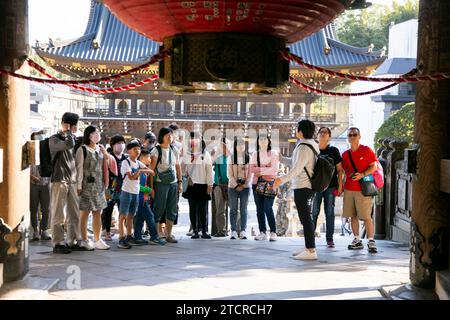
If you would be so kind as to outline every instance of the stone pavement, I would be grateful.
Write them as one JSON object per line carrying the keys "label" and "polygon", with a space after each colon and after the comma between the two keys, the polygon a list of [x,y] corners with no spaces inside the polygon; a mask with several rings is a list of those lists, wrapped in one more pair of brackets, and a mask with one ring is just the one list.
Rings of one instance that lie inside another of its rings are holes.
{"label": "stone pavement", "polygon": [[[74,252],[68,255],[54,255],[48,242],[30,243],[30,271],[26,280],[28,284],[12,286],[0,299],[180,299],[368,299],[384,299],[381,288],[399,286],[409,281],[409,246],[387,241],[378,241],[379,253],[374,255],[368,253],[366,249],[359,251],[348,251],[346,247],[352,238],[348,236],[335,236],[336,248],[330,249],[325,246],[324,236],[316,238],[319,261],[296,261],[291,258],[292,251],[304,245],[304,238],[280,238],[275,242],[258,242],[251,237],[247,240],[230,240],[226,238],[214,238],[210,240],[192,240],[185,235],[188,228],[188,217],[186,203],[182,203],[179,225],[175,230],[180,243],[163,246],[143,246],[125,250],[116,248],[117,239],[110,251]],[[255,213],[251,210],[248,231],[253,225],[257,231]],[[41,284],[42,290],[31,290],[27,288],[33,281]],[[78,286],[74,271],[80,270],[80,290],[72,290]]]}

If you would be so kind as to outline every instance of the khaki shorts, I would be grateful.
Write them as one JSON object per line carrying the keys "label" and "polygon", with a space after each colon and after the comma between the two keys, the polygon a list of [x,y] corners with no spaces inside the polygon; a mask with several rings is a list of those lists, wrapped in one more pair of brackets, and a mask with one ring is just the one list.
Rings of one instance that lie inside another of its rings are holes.
{"label": "khaki shorts", "polygon": [[356,191],[344,190],[343,211],[343,217],[349,218],[352,217],[357,217],[361,220],[366,220],[371,219],[372,210],[373,202],[373,198],[369,196],[369,197],[364,196],[361,191]]}

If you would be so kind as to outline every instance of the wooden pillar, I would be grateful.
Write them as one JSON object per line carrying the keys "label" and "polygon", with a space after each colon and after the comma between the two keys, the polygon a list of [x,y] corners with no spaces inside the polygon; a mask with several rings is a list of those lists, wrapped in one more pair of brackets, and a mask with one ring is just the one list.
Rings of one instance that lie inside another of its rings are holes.
{"label": "wooden pillar", "polygon": [[[28,168],[23,163],[22,150],[26,142],[30,139],[29,124],[30,105],[29,100],[29,82],[8,76],[0,76],[0,128],[1,170],[2,180],[0,184],[0,263],[3,272],[0,276],[0,283],[20,279],[28,270],[28,235],[29,213],[29,184],[30,178]],[[27,53],[28,25],[28,11],[27,0],[17,0],[13,1],[0,1],[0,68],[24,74],[28,73],[27,65],[23,62]]]}
{"label": "wooden pillar", "polygon": [[[420,82],[417,87],[414,142],[418,145],[416,178],[413,184],[413,197],[411,241],[410,276],[411,284],[426,288],[435,288],[435,271],[448,268],[449,259],[448,254],[449,247],[448,234],[450,223],[450,200],[444,193],[440,192],[440,159],[450,159],[450,80],[434,81]],[[418,66],[424,66],[420,74],[430,74],[450,71],[450,21],[448,17],[450,10],[450,2],[446,0],[420,0],[419,21]]]}

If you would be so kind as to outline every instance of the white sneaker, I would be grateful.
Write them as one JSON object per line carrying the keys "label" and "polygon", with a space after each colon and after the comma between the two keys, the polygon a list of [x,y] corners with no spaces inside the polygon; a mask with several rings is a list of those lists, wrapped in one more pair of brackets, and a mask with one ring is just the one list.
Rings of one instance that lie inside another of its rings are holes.
{"label": "white sneaker", "polygon": [[237,232],[236,231],[232,231],[230,238],[230,239],[234,240],[238,238]]}
{"label": "white sneaker", "polygon": [[273,232],[272,233],[271,231],[269,240],[272,241],[276,241],[277,239],[277,234]]}
{"label": "white sneaker", "polygon": [[241,231],[239,237],[241,239],[247,239],[246,232],[245,231]]}
{"label": "white sneaker", "polygon": [[255,237],[255,240],[267,240],[267,234],[265,232],[261,232],[258,236]]}
{"label": "white sneaker", "polygon": [[293,259],[300,260],[317,260],[318,258],[317,253],[316,251],[312,252],[306,249],[299,254],[293,257]]}
{"label": "white sneaker", "polygon": [[93,243],[91,241],[87,241],[84,240],[80,241],[79,246],[86,249],[88,251],[93,251],[95,249]]}
{"label": "white sneaker", "polygon": [[295,251],[292,253],[292,256],[296,256],[300,254],[304,251],[304,249],[300,249]]}
{"label": "white sneaker", "polygon": [[105,243],[102,239],[98,239],[100,240],[94,242],[94,245],[93,245],[95,249],[102,250],[106,250],[110,249],[110,246]]}

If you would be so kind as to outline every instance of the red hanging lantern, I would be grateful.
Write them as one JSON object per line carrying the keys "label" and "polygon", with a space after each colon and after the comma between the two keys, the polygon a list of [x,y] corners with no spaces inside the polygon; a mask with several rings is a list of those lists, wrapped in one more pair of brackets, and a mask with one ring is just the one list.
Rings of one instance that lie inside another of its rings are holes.
{"label": "red hanging lantern", "polygon": [[122,21],[133,29],[153,40],[165,43],[164,47],[173,51],[172,57],[166,60],[159,74],[168,82],[177,86],[195,86],[196,83],[210,81],[255,83],[265,87],[275,87],[288,79],[288,64],[279,57],[279,51],[289,43],[300,40],[324,27],[353,4],[354,0],[257,0],[247,1],[223,0],[189,1],[167,0],[103,0],[104,4]]}
{"label": "red hanging lantern", "polygon": [[133,29],[156,41],[162,41],[166,38],[177,34],[231,32],[269,35],[283,39],[289,43],[300,40],[324,27],[352,4],[355,0],[269,0],[239,1],[232,0],[228,1],[220,0],[201,1],[157,0],[104,0],[104,2],[116,16]]}

